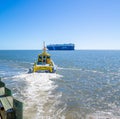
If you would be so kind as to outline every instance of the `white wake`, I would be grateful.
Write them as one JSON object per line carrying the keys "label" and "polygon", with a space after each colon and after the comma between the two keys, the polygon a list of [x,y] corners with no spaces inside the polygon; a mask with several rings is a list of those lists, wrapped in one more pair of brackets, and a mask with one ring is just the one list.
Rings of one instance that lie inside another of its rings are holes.
{"label": "white wake", "polygon": [[[17,84],[15,84],[16,94],[13,95],[17,97],[16,98],[22,99],[21,100],[24,104],[24,119],[45,119],[43,118],[55,119],[55,116],[56,116],[60,115],[57,113],[55,114],[57,105],[61,104],[60,103],[60,98],[62,94],[60,93],[56,93],[55,90],[57,87],[57,86],[54,81],[55,80],[59,78],[61,77],[61,76],[57,74],[43,73],[32,73],[30,74],[22,74],[14,77],[14,81],[24,82],[25,86],[21,87],[19,83]],[[59,112],[65,109],[60,109]],[[50,79],[54,79],[54,80],[50,80]],[[21,98],[18,97],[21,96]]]}

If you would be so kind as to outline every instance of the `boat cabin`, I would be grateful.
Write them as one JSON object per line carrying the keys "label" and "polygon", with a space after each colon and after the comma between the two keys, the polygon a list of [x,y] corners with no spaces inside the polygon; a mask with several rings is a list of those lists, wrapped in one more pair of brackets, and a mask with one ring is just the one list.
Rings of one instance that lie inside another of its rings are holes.
{"label": "boat cabin", "polygon": [[45,52],[43,52],[43,53],[38,55],[38,59],[37,63],[38,65],[41,64],[50,64],[51,62],[51,58],[49,54]]}

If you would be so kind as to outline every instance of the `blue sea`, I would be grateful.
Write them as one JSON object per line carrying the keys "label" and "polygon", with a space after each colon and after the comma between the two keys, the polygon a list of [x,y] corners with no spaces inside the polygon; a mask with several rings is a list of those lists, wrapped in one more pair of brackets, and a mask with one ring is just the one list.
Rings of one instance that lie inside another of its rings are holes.
{"label": "blue sea", "polygon": [[3,82],[5,82],[7,87],[12,90],[13,96],[18,100],[22,101],[24,105],[23,109],[24,119],[120,119],[120,51],[114,50],[86,50],[64,51],[48,51],[51,55],[54,62],[57,67],[56,73],[33,73],[29,74],[27,73],[29,69],[37,59],[37,55],[42,52],[39,50],[0,50],[0,76]]}

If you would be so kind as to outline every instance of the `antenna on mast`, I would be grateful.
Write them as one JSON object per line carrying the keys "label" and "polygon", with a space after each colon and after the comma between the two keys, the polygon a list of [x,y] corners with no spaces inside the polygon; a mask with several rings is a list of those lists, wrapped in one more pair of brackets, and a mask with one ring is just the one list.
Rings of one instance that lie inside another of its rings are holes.
{"label": "antenna on mast", "polygon": [[45,41],[43,43],[43,51],[46,52]]}

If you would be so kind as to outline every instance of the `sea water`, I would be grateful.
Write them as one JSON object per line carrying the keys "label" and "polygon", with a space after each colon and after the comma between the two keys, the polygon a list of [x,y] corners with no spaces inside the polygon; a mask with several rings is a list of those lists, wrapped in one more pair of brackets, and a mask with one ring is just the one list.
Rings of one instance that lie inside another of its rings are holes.
{"label": "sea water", "polygon": [[24,105],[23,110],[23,115],[24,119],[120,119],[120,51],[112,51],[86,50],[64,51],[49,51],[57,67],[56,73],[35,73],[27,74],[28,71],[32,66],[35,60],[37,60],[37,55],[42,52],[38,50],[0,50],[0,77],[2,77],[2,81],[5,82],[7,87],[11,89],[14,97],[19,100],[23,102]]}

